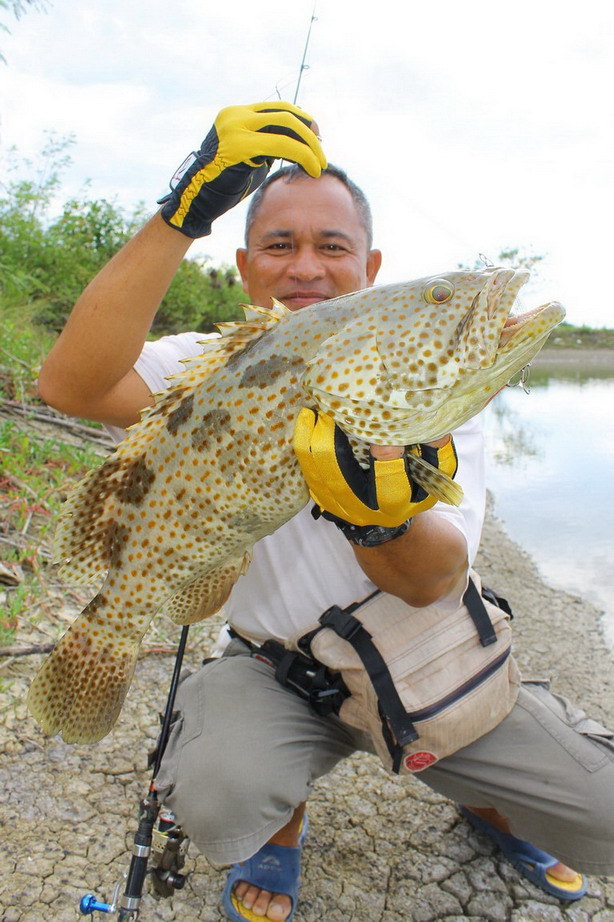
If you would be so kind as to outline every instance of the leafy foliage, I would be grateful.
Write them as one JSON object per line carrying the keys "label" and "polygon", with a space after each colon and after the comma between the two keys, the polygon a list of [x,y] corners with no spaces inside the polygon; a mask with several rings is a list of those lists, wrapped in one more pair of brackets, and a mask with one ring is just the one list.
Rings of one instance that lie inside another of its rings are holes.
{"label": "leafy foliage", "polygon": [[[8,182],[0,183],[0,298],[4,305],[28,304],[34,321],[55,332],[62,329],[75,302],[89,281],[137,230],[145,218],[143,206],[128,215],[117,203],[103,199],[75,198],[66,201],[59,215],[51,217],[51,208],[60,188],[62,172],[71,164],[67,150],[73,142],[72,137],[58,139],[51,133],[36,163],[26,160],[19,161],[15,150],[10,151],[7,169]],[[241,316],[239,305],[243,299],[242,288],[237,282],[236,270],[228,266],[214,267],[207,258],[184,260],[161,306],[152,329],[153,336],[189,330],[210,331],[215,321],[236,319]]]}
{"label": "leafy foliage", "polygon": [[[0,12],[7,10],[12,12],[13,16],[18,20],[26,11],[30,7],[44,12],[46,8],[46,0],[0,0]],[[0,31],[10,34],[10,29],[4,22],[0,22]],[[4,55],[0,52],[0,62],[7,63]]]}

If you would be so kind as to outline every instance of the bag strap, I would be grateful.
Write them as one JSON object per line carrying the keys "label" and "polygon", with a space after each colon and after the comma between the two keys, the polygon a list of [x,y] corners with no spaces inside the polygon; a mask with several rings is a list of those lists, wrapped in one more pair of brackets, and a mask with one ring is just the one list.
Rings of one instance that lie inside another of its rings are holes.
{"label": "bag strap", "polygon": [[404,746],[418,739],[418,734],[401,700],[384,659],[373,642],[372,636],[357,618],[346,609],[342,609],[338,606],[332,606],[318,619],[321,625],[332,629],[338,636],[350,643],[360,658],[374,687],[382,709],[400,746]]}
{"label": "bag strap", "polygon": [[475,626],[479,636],[480,642],[483,647],[489,646],[497,641],[497,636],[492,621],[484,604],[481,596],[473,581],[469,578],[468,587],[463,597],[463,601]]}

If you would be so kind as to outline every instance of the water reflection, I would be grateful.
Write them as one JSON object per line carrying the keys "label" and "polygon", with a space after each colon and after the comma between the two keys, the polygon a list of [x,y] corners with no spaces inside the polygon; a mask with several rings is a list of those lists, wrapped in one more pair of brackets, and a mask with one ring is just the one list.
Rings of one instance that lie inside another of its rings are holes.
{"label": "water reflection", "polygon": [[532,369],[530,395],[524,394],[520,388],[503,390],[485,413],[487,444],[487,482],[495,498],[495,511],[505,524],[508,531],[536,560],[545,579],[551,584],[585,596],[606,612],[605,624],[609,638],[614,646],[614,414],[614,358],[610,352],[599,364],[547,363]]}
{"label": "water reflection", "polygon": [[540,450],[537,442],[530,427],[524,424],[521,414],[514,409],[509,402],[500,397],[493,402],[491,410],[496,419],[496,426],[490,447],[494,461],[499,465],[521,468],[527,464],[529,459],[538,457]]}

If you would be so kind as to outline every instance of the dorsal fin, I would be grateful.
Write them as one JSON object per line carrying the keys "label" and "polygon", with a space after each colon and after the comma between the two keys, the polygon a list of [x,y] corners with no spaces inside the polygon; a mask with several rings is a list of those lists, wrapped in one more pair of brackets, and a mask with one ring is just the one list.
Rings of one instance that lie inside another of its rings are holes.
{"label": "dorsal fin", "polygon": [[293,313],[284,304],[273,297],[271,308],[265,308],[255,305],[241,305],[247,321],[262,318],[269,320],[273,318],[281,320]]}

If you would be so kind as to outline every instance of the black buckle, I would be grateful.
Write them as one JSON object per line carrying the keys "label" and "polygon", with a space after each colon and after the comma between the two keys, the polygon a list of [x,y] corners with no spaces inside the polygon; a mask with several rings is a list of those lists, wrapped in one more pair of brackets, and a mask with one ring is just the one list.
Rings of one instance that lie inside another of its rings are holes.
{"label": "black buckle", "polygon": [[338,606],[334,605],[324,612],[319,619],[319,623],[325,627],[329,627],[335,631],[340,637],[346,640],[350,640],[357,632],[363,628],[362,623],[352,615]]}

